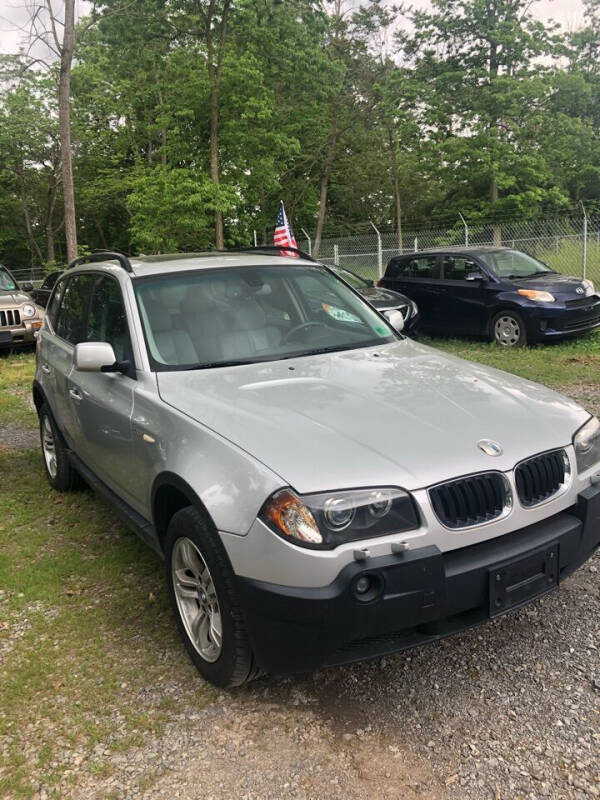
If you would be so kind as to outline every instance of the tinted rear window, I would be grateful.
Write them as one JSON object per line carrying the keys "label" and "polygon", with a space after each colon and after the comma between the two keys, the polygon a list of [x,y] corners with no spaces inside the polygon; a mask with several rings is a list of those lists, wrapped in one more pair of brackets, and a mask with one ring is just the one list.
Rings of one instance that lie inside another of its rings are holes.
{"label": "tinted rear window", "polygon": [[403,278],[418,279],[438,279],[441,277],[438,256],[432,255],[430,256],[418,256],[390,262],[387,273],[389,277],[403,279]]}

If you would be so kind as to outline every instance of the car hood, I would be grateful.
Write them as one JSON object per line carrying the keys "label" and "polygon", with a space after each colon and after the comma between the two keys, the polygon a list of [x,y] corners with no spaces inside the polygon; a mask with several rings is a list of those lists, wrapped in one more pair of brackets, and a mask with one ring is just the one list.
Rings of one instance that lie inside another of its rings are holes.
{"label": "car hood", "polygon": [[[415,490],[462,474],[491,469],[510,470],[519,461],[538,452],[569,444],[574,433],[589,416],[579,405],[546,388],[502,372],[448,356],[432,348],[407,340],[379,347],[258,364],[193,371],[157,373],[161,399],[253,455],[300,493],[366,486],[393,485]],[[487,456],[476,446],[480,439],[491,439],[501,444],[504,452],[498,457]]]}
{"label": "car hood", "polygon": [[592,294],[591,290],[583,283],[583,279],[573,276],[568,276],[552,273],[536,277],[512,280],[512,282],[517,288],[541,290],[548,291],[554,294],[572,298],[584,297]]}
{"label": "car hood", "polygon": [[15,290],[13,291],[0,291],[0,308],[13,308],[18,307],[26,303],[32,303],[31,297],[19,290]]}
{"label": "car hood", "polygon": [[359,293],[372,305],[376,308],[394,308],[400,305],[407,304],[411,302],[405,295],[397,292],[377,287],[359,288]]}

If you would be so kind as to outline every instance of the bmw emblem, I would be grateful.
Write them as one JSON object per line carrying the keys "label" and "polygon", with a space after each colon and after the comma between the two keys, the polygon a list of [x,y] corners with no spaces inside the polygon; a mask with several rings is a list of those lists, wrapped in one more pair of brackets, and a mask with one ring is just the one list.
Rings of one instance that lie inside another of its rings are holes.
{"label": "bmw emblem", "polygon": [[501,445],[494,441],[486,439],[478,441],[477,445],[483,452],[490,456],[499,456],[503,453],[503,449]]}
{"label": "bmw emblem", "polygon": [[576,293],[581,295],[585,293],[585,291],[583,287],[577,287],[576,289]]}

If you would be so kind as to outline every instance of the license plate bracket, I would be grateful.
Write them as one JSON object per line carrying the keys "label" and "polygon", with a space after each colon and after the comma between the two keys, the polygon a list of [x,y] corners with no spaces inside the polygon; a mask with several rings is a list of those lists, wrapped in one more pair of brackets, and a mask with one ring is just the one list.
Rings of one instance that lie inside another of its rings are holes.
{"label": "license plate bracket", "polygon": [[559,582],[559,543],[539,549],[522,558],[499,563],[489,570],[489,614],[491,618],[499,616],[530,601],[556,588]]}

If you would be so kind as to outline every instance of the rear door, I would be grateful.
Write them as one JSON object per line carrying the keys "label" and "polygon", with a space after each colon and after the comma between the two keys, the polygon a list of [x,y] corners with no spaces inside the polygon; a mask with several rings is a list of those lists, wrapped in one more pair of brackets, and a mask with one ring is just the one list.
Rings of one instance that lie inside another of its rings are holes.
{"label": "rear door", "polygon": [[443,294],[443,282],[441,278],[441,269],[439,256],[435,254],[417,254],[389,263],[384,283],[385,287],[403,293],[416,302],[420,312],[420,323],[425,327],[435,328],[439,326],[440,307]]}
{"label": "rear door", "polygon": [[56,288],[47,312],[48,323],[41,331],[38,360],[40,367],[42,384],[58,426],[70,447],[75,448],[78,430],[76,418],[76,406],[70,393],[69,378],[73,368],[73,355],[75,344],[85,341],[87,314],[94,277],[84,273],[62,279]]}
{"label": "rear door", "polygon": [[442,278],[439,289],[439,319],[445,332],[477,335],[487,332],[488,315],[487,300],[487,281],[467,280],[467,275],[475,273],[484,274],[479,264],[467,256],[450,253],[442,256]]}

